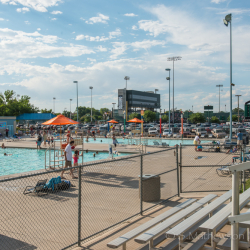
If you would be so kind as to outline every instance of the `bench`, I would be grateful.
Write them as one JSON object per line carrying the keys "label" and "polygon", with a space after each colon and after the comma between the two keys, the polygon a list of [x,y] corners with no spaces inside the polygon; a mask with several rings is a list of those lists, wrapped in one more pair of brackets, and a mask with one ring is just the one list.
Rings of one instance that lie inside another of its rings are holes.
{"label": "bench", "polygon": [[175,224],[184,219],[194,212],[202,207],[207,203],[208,203],[216,197],[217,197],[217,195],[211,194],[207,196],[194,203],[190,206],[177,213],[171,217],[167,219],[158,225],[147,231],[136,238],[135,237],[135,241],[141,244],[145,244],[150,241],[150,247],[153,247],[153,239],[159,235],[163,233],[170,227]]}
{"label": "bench", "polygon": [[196,199],[188,199],[188,200],[174,207],[158,216],[145,223],[134,229],[116,239],[107,244],[108,247],[113,248],[117,248],[121,246],[122,244],[124,250],[126,249],[126,244],[127,242],[150,228],[163,221],[174,214],[185,208],[190,205],[196,201]]}
{"label": "bench", "polygon": [[232,197],[232,191],[230,190],[209,204],[192,215],[182,222],[177,225],[171,229],[166,233],[167,237],[175,238],[179,237],[179,249],[181,249],[183,243],[184,237],[184,233],[188,231],[191,228],[195,226],[203,219],[208,216],[212,216],[212,213],[224,203]]}

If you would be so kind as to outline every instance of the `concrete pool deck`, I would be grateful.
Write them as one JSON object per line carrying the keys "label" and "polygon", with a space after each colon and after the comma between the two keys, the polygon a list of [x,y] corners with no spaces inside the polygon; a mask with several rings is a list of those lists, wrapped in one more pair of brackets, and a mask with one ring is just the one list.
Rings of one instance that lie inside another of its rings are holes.
{"label": "concrete pool deck", "polygon": [[[74,186],[68,190],[49,194],[44,196],[28,195],[22,195],[26,186],[34,186],[40,180],[58,176],[58,173],[47,173],[41,176],[34,176],[0,183],[0,206],[1,216],[0,240],[3,245],[2,250],[16,249],[15,246],[31,249],[61,249],[77,241],[78,180],[72,180],[66,172],[65,177],[70,179]],[[82,177],[82,238],[92,234],[117,222],[127,218],[139,212],[139,198],[138,181],[140,158],[139,157],[119,162],[104,163],[100,165],[96,165],[85,168]],[[95,239],[82,244],[83,248],[96,250],[107,249],[106,244],[114,238],[172,207],[174,205],[190,197],[203,197],[208,193],[183,193],[180,198],[176,197],[172,198],[171,202],[157,206],[153,211],[145,213],[143,217],[138,216],[124,222],[114,231],[110,231]],[[185,173],[185,181],[183,188],[200,191],[201,184],[210,185],[214,188],[231,183],[231,175],[220,177],[213,168],[197,173],[197,168],[190,168]],[[190,166],[207,165],[226,164],[232,160],[232,155],[227,155],[223,153],[209,152],[195,152],[193,147],[183,147],[183,162]],[[144,174],[156,174],[170,169],[176,166],[176,159],[172,150],[154,155],[147,154],[143,164]],[[171,175],[161,176],[161,182],[162,186],[161,191],[162,200],[171,197],[171,193],[175,192],[176,172]],[[9,142],[5,146],[14,147],[25,147],[36,148],[35,139],[31,138],[25,141]],[[106,150],[107,144],[89,144],[88,150]],[[153,202],[144,202],[144,209],[153,206]],[[137,245],[131,241],[129,249],[136,249]],[[128,146],[128,150],[133,151],[135,146]],[[152,152],[160,149],[149,147]],[[197,160],[197,156],[206,156]]]}

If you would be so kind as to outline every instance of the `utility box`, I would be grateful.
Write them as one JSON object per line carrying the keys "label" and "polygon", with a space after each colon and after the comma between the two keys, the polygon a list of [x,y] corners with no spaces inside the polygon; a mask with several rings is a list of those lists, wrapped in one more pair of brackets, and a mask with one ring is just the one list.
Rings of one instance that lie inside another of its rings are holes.
{"label": "utility box", "polygon": [[141,183],[141,179],[139,175],[139,198],[141,194],[141,187],[142,189],[142,201],[147,202],[159,201],[161,196],[160,191],[160,176],[156,175],[147,174],[142,176],[142,186]]}

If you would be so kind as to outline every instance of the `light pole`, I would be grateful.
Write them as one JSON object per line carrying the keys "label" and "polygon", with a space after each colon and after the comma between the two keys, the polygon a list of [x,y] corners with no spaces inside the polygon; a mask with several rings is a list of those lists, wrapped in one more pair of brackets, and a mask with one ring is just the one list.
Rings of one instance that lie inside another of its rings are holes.
{"label": "light pole", "polygon": [[19,101],[19,99],[20,95],[18,93],[17,95],[17,101]]}
{"label": "light pole", "polygon": [[124,109],[123,113],[124,117],[124,135],[125,133],[125,127],[126,117],[126,113]]}
{"label": "light pole", "polygon": [[226,111],[226,103],[225,105],[225,113]]}
{"label": "light pole", "polygon": [[70,120],[71,118],[71,103],[72,99],[70,99]]}
{"label": "light pole", "polygon": [[182,60],[180,59],[183,57],[178,56],[176,57],[170,57],[166,59],[169,61],[173,61],[173,125],[174,123],[174,61]]}
{"label": "light pole", "polygon": [[222,85],[216,85],[216,87],[219,87],[219,114],[220,112],[220,88],[224,86]]}
{"label": "light pole", "polygon": [[114,114],[115,104],[117,103],[112,103],[113,107],[113,111],[112,114],[114,120]]}
{"label": "light pole", "polygon": [[78,121],[78,81],[73,81],[73,83],[76,83],[77,97],[77,123]]}
{"label": "light pole", "polygon": [[55,102],[56,98],[54,96],[53,99],[53,105],[54,115],[55,113]]}
{"label": "light pole", "polygon": [[[229,15],[226,15],[225,19],[223,19],[224,24],[225,24],[227,27],[229,22],[230,24],[230,135],[229,133],[230,139],[230,143],[232,140],[232,85],[233,87],[232,78],[232,14],[227,14]],[[232,215],[234,215],[233,212]]]}
{"label": "light pole", "polygon": [[193,111],[193,104],[192,106],[192,113]]}
{"label": "light pole", "polygon": [[238,123],[239,121],[239,97],[243,95],[236,95],[234,96],[238,97]]}
{"label": "light pole", "polygon": [[168,113],[169,119],[169,134],[170,132],[170,70],[172,69],[166,68],[168,69],[164,69],[169,72],[169,77],[165,77],[167,78],[165,79],[169,81],[169,115]]}
{"label": "light pole", "polygon": [[155,94],[156,94],[158,90],[159,92],[159,89],[155,89]]}
{"label": "light pole", "polygon": [[91,91],[91,125],[92,123],[92,91],[93,87],[91,85],[89,88]]}
{"label": "light pole", "polygon": [[126,79],[126,91],[127,89],[127,80],[130,80],[130,77],[129,76],[125,76],[124,79],[125,81]]}

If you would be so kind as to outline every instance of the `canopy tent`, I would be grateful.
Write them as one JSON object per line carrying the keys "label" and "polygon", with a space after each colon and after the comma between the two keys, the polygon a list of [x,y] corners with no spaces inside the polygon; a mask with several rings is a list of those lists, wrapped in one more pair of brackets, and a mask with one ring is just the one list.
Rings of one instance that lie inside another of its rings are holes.
{"label": "canopy tent", "polygon": [[106,122],[110,123],[118,123],[118,122],[114,120],[111,120]]}
{"label": "canopy tent", "polygon": [[143,121],[138,119],[139,118],[134,118],[130,120],[127,122],[136,123],[143,123]]}
{"label": "canopy tent", "polygon": [[46,125],[62,125],[75,124],[79,124],[79,122],[73,120],[64,116],[65,115],[59,115],[41,124]]}

